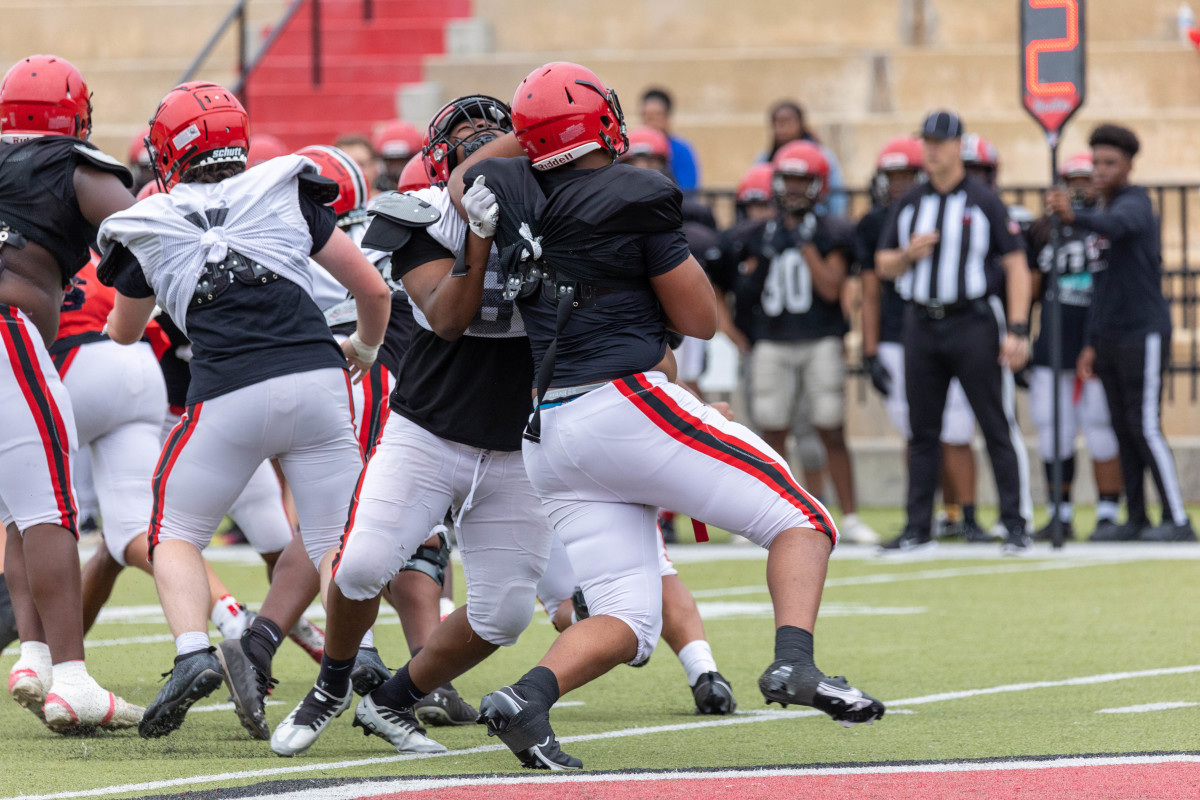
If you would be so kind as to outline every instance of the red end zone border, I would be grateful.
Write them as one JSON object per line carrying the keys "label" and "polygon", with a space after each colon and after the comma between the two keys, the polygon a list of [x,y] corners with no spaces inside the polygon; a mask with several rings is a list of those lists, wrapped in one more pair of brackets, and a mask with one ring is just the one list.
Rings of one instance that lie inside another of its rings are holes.
{"label": "red end zone border", "polygon": [[893,800],[898,797],[925,800],[1042,800],[1171,800],[1200,797],[1200,753],[1127,756],[1058,757],[980,762],[944,762],[815,768],[782,768],[598,774],[572,773],[444,778],[420,778],[350,782],[318,788],[299,788],[282,794],[277,783],[213,793],[217,796],[255,797],[265,800],[288,797],[297,800],[446,800],[453,797],[474,800],[607,800],[611,798],[646,798],[650,800],[690,800],[713,797],[746,798],[750,800],[845,800]]}

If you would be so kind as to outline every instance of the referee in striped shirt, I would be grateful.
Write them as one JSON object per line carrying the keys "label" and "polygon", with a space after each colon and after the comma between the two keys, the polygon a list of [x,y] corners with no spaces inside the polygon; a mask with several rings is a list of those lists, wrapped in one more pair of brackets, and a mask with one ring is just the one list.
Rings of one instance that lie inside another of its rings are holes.
{"label": "referee in striped shirt", "polygon": [[[928,182],[911,190],[894,205],[880,241],[875,263],[881,277],[895,280],[897,290],[908,303],[904,329],[905,373],[912,437],[908,452],[909,479],[906,526],[899,537],[883,546],[885,550],[910,550],[934,545],[931,535],[933,501],[941,470],[939,437],[949,381],[958,377],[985,438],[997,485],[1001,521],[1007,532],[1003,550],[1017,554],[1030,548],[1028,528],[1032,515],[1028,459],[1015,418],[1013,373],[1028,359],[1031,280],[1019,231],[998,196],[985,183],[966,175],[961,156],[962,122],[954,112],[938,111],[926,118],[921,129]],[[998,292],[1007,287],[1008,321]]]}

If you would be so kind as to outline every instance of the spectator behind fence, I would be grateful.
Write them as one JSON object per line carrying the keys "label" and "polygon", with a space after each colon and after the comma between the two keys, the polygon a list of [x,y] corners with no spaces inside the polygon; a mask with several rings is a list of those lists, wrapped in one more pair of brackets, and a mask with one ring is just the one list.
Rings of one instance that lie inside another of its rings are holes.
{"label": "spectator behind fence", "polygon": [[671,133],[671,121],[673,110],[673,102],[669,93],[661,88],[650,88],[643,93],[641,114],[643,124],[661,132],[667,137],[670,144],[670,165],[674,177],[681,190],[686,193],[698,189],[701,182],[700,166],[693,147],[688,141]]}
{"label": "spectator behind fence", "polygon": [[[928,182],[911,190],[894,204],[876,253],[876,268],[882,278],[895,279],[898,292],[909,302],[904,329],[905,371],[911,432],[906,527],[885,549],[906,550],[931,545],[932,503],[941,468],[940,436],[949,381],[957,376],[984,435],[997,484],[1001,520],[1007,533],[1003,551],[1016,554],[1028,550],[1031,542],[1027,528],[1032,516],[1027,457],[1015,417],[1013,371],[1022,368],[1028,357],[1030,276],[1019,232],[996,193],[965,172],[961,151],[963,124],[955,113],[943,111],[929,115],[921,129]],[[1007,287],[1009,320],[997,294],[1002,281]],[[993,266],[1002,261],[1003,276]]]}
{"label": "spectator behind fence", "polygon": [[[1163,435],[1160,422],[1162,383],[1170,354],[1171,326],[1169,307],[1162,290],[1161,231],[1146,189],[1128,183],[1133,161],[1141,146],[1131,130],[1108,123],[1095,128],[1089,140],[1093,158],[1093,182],[1100,195],[1099,208],[1073,208],[1069,194],[1060,187],[1049,191],[1046,205],[1065,223],[1095,234],[1094,247],[1088,247],[1094,283],[1092,314],[1076,370],[1082,380],[1098,375],[1104,387],[1117,437],[1127,502],[1127,521],[1102,537],[1107,540],[1196,541],[1196,536],[1185,510],[1173,457]],[[1163,506],[1162,524],[1152,527],[1145,508],[1144,473],[1149,466]]]}
{"label": "spectator behind fence", "polygon": [[780,148],[790,142],[800,140],[809,141],[819,146],[829,165],[830,172],[827,198],[822,203],[834,215],[843,216],[847,213],[848,205],[843,172],[839,162],[833,151],[822,143],[814,132],[807,124],[804,111],[801,105],[791,100],[783,100],[773,105],[769,112],[770,135],[768,148],[756,159],[761,162],[771,162]]}

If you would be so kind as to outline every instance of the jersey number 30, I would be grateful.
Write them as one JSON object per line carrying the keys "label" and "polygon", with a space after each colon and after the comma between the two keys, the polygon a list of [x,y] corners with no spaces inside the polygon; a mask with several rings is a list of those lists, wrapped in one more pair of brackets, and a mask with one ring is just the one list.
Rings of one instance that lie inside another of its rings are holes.
{"label": "jersey number 30", "polygon": [[776,317],[784,313],[803,314],[811,309],[813,294],[811,274],[806,262],[798,249],[789,248],[772,259],[769,272],[763,290],[761,302],[763,311],[767,316]]}

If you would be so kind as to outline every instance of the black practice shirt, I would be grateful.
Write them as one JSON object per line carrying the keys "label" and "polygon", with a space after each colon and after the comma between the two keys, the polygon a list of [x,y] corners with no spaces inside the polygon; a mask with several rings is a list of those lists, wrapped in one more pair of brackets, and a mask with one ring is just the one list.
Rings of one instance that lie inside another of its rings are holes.
{"label": "black practice shirt", "polygon": [[[509,452],[520,451],[523,431],[532,407],[533,365],[529,341],[525,336],[491,337],[464,335],[453,341],[445,340],[424,327],[415,324],[390,400],[390,409],[440,438],[477,448]],[[434,240],[425,229],[416,229],[407,243],[392,255],[393,276],[397,278],[434,260],[453,259],[456,255]]]}
{"label": "black practice shirt", "polygon": [[[889,212],[888,206],[880,206],[872,209],[861,218],[855,230],[856,257],[861,271],[876,271],[875,257],[879,240],[884,229]],[[897,292],[893,281],[880,278],[880,315],[879,342],[898,343],[902,341],[905,302]]]}

